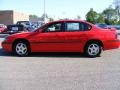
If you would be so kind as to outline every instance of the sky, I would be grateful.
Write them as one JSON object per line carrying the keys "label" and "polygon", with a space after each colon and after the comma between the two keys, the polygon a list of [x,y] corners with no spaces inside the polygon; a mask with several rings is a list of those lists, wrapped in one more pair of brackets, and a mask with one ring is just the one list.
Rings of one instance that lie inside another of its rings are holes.
{"label": "sky", "polygon": [[[82,18],[80,19],[85,19],[86,12],[87,13],[90,9],[91,8],[92,8],[99,13],[101,12],[105,9],[114,2],[112,1],[114,0],[45,0],[46,4],[45,5],[45,10],[48,15],[53,18],[71,18],[71,19],[76,17],[79,16]],[[0,10],[12,10],[23,13],[30,14],[34,14],[40,16],[44,13],[44,0],[0,0]]]}

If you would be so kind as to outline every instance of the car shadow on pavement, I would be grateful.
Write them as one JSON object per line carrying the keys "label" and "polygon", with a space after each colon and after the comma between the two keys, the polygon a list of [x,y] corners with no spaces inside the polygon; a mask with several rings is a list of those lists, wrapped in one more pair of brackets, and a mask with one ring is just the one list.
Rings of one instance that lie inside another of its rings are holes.
{"label": "car shadow on pavement", "polygon": [[84,54],[71,52],[56,52],[52,53],[54,52],[48,52],[50,53],[46,52],[48,53],[44,52],[45,53],[42,52],[40,53],[33,53],[28,56],[29,57],[50,57],[57,58],[55,57],[62,58],[87,58]]}
{"label": "car shadow on pavement", "polygon": [[[65,53],[67,52],[58,53],[60,52],[55,53],[57,52],[54,53],[52,52],[47,53],[49,52],[43,52],[45,53],[42,52],[38,53],[32,53],[26,57],[48,57],[52,58],[50,57],[57,58],[55,57],[62,58],[67,58],[65,57],[72,58],[89,58],[87,57],[83,54],[81,53],[69,52]],[[19,57],[14,54],[9,52],[4,51],[1,47],[0,50],[0,56],[11,57]]]}

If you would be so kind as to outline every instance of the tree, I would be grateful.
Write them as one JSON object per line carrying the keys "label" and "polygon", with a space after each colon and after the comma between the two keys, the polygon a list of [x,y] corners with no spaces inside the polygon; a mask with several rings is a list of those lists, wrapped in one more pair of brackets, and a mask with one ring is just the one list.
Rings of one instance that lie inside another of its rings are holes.
{"label": "tree", "polygon": [[105,23],[105,19],[103,15],[100,13],[98,14],[97,23]]}
{"label": "tree", "polygon": [[38,16],[36,15],[29,15],[30,18],[38,18]]}
{"label": "tree", "polygon": [[116,12],[117,12],[118,19],[120,20],[120,0],[114,0],[113,4],[114,4]]}
{"label": "tree", "polygon": [[80,19],[82,18],[78,15],[77,14],[77,19],[81,20]]}
{"label": "tree", "polygon": [[98,17],[97,11],[96,13],[93,9],[92,7],[90,10],[86,15],[86,20],[91,23],[95,24],[97,21],[96,21]]}
{"label": "tree", "polygon": [[120,24],[120,20],[116,23],[119,24]]}
{"label": "tree", "polygon": [[35,22],[39,21],[39,17],[36,15],[29,15],[29,19],[31,22]]}
{"label": "tree", "polygon": [[105,9],[102,14],[104,15],[105,19],[105,23],[108,24],[113,24],[117,23],[117,19],[118,19],[117,15],[116,10],[111,7],[110,7],[106,9]]}

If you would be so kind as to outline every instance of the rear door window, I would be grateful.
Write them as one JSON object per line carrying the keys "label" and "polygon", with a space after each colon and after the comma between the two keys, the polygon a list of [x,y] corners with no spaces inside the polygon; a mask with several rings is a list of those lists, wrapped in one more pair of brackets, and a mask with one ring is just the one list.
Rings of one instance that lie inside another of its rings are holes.
{"label": "rear door window", "polygon": [[66,26],[67,29],[65,30],[70,31],[79,31],[80,30],[79,25],[79,23],[67,23]]}
{"label": "rear door window", "polygon": [[66,26],[66,29],[64,30],[69,31],[89,31],[92,27],[89,25],[85,23],[81,22],[67,22],[65,26]]}

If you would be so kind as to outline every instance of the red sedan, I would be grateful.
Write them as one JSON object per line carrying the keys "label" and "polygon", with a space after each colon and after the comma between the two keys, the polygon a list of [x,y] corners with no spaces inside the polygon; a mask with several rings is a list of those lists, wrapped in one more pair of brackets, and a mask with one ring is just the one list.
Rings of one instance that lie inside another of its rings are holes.
{"label": "red sedan", "polygon": [[119,42],[117,38],[117,34],[115,30],[106,29],[102,29],[95,26],[94,25],[84,21],[72,20],[64,20],[60,21],[56,21],[52,22],[46,24],[40,28],[32,32],[27,32],[10,35],[11,36],[6,37],[2,44],[3,49],[10,52],[14,52],[16,54],[20,56],[25,56],[32,52],[80,52],[84,53],[88,56],[91,57],[95,57],[100,56],[102,50],[106,50],[118,48],[119,46]]}

